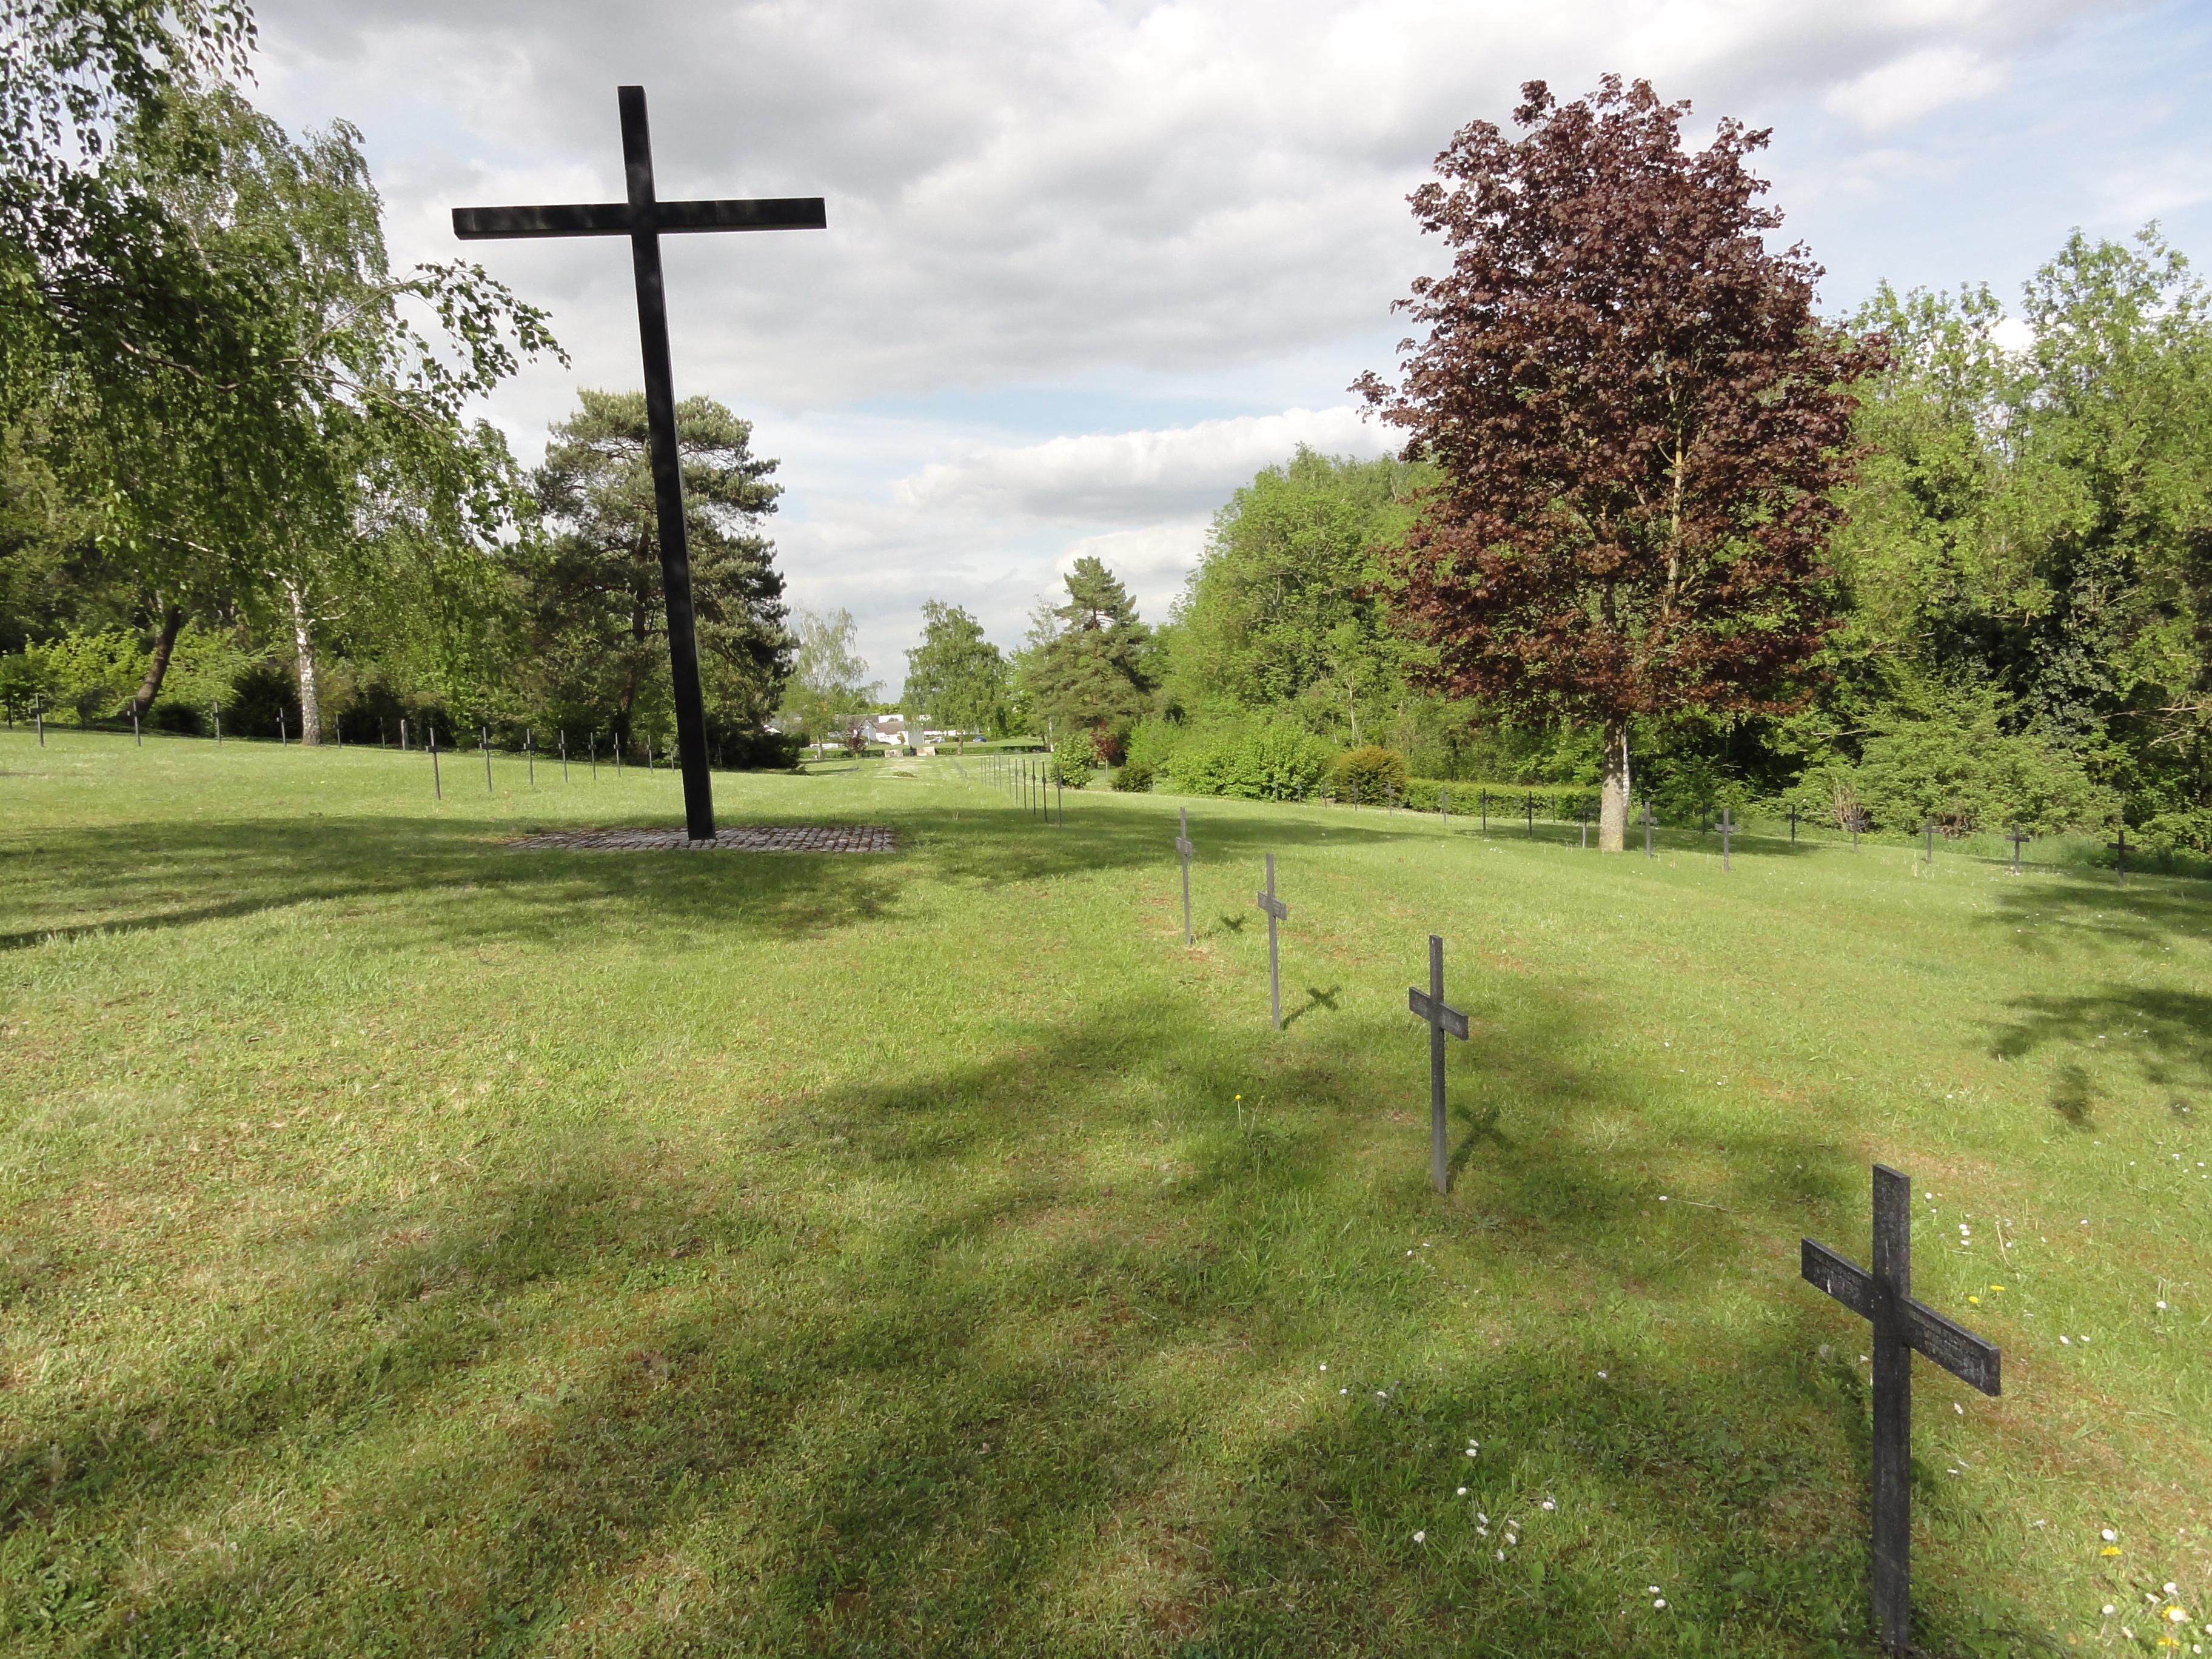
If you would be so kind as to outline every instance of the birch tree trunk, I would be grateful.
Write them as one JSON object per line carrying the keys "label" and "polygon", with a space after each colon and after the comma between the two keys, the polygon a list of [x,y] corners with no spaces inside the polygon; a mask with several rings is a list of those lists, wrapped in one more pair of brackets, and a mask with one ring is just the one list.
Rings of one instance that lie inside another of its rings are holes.
{"label": "birch tree trunk", "polygon": [[178,606],[164,605],[149,665],[133,701],[133,709],[143,721],[162,686],[183,619],[182,611]]}
{"label": "birch tree trunk", "polygon": [[321,733],[315,661],[310,618],[301,586],[287,579],[283,584],[291,606],[295,646],[298,690],[301,715],[301,743],[311,746],[320,746]]}
{"label": "birch tree trunk", "polygon": [[1606,722],[1603,777],[1600,822],[1600,851],[1619,853],[1625,850],[1631,790],[1631,777],[1627,720],[1625,716],[1613,716]]}

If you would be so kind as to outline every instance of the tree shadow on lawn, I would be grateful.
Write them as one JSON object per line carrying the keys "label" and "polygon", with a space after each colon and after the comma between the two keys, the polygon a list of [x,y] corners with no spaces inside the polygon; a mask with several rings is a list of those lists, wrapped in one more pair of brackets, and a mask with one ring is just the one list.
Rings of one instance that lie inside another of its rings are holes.
{"label": "tree shadow on lawn", "polygon": [[[969,810],[945,808],[865,813],[893,827],[900,848],[893,855],[538,850],[502,845],[524,828],[424,818],[287,818],[94,827],[10,852],[0,891],[0,951],[90,934],[186,927],[305,903],[395,900],[434,894],[495,896],[498,903],[453,903],[424,918],[451,939],[550,939],[605,921],[611,904],[664,928],[740,927],[769,937],[804,938],[893,915],[916,877],[951,885],[996,887],[1108,868],[1174,867],[1171,823],[1164,842],[1142,819],[1100,818],[1050,832]],[[856,815],[775,814],[777,823],[851,822]],[[1268,839],[1267,846],[1323,842],[1318,830]],[[1233,848],[1252,837],[1223,836]]]}
{"label": "tree shadow on lawn", "polygon": [[[1622,1082],[1560,1066],[1553,1052],[1580,1014],[1539,999],[1506,1030],[1537,1130],[1434,1201],[1423,1149],[1374,1109],[1403,1085],[1372,1042],[1334,1057],[1206,1027],[1179,1001],[1135,998],[957,1062],[918,1049],[916,1075],[804,1096],[751,1131],[702,1121],[696,1143],[647,1139],[617,1117],[482,1152],[485,1177],[404,1201],[357,1205],[252,1249],[222,1289],[88,1390],[23,1395],[0,1469],[9,1618],[83,1653],[287,1652],[1347,1653],[1823,1653],[1863,1626],[1863,1408],[1851,1370],[1811,1356],[1846,1320],[1793,1281],[1794,1240],[1708,1212],[1645,1217],[1648,1177],[1573,1132]],[[1864,1176],[1844,1152],[1786,1131],[1746,1128],[1712,1199],[1751,1218],[1787,1192],[1820,1195],[1847,1246]],[[2013,1622],[1978,1573],[1944,1571],[1942,1542],[1921,1558],[1934,1641]],[[1750,1253],[1771,1258],[1776,1282],[1753,1313],[1708,1298],[1715,1273]],[[16,1310],[49,1326],[94,1287],[62,1282]],[[1711,1152],[1711,1126],[1644,1157]],[[1922,1514],[1941,1524],[1958,1499],[1935,1489]]]}
{"label": "tree shadow on lawn", "polygon": [[[2212,1086],[2212,994],[2124,985],[2076,995],[2029,996],[2014,1000],[2009,1020],[1996,1028],[1990,1053],[2008,1061],[2049,1052],[2079,1055],[2112,1068],[2132,1071],[2146,1089],[2165,1094],[2168,1110],[2192,1116]],[[2057,1063],[2051,1093],[2052,1108],[2075,1128],[2094,1128],[2093,1108],[2103,1094],[2088,1066],[2074,1059]]]}
{"label": "tree shadow on lawn", "polygon": [[1987,925],[2014,931],[2012,943],[2026,954],[2049,955],[2054,951],[2053,933],[2069,945],[2088,944],[2164,945],[2180,938],[2203,938],[2212,932],[2212,886],[2177,878],[2141,878],[2123,886],[2076,874],[2031,873],[1997,887],[1994,915],[1984,919]]}

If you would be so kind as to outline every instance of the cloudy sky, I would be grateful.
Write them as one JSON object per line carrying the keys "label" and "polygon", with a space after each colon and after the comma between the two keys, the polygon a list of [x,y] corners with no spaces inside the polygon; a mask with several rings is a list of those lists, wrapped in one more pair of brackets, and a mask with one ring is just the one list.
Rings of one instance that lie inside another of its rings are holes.
{"label": "cloudy sky", "polygon": [[[2073,226],[2119,236],[2156,216],[2184,250],[2212,259],[2212,11],[2197,3],[2092,3],[2065,0],[1592,0],[1233,3],[1231,0],[264,0],[260,100],[295,128],[344,117],[364,131],[402,262],[453,258],[452,205],[619,198],[618,82],[647,87],[662,196],[823,195],[828,232],[677,238],[665,246],[678,395],[710,394],[757,421],[757,450],[781,459],[787,492],[775,530],[793,603],[853,610],[874,671],[895,696],[924,598],[964,603],[1011,647],[1036,599],[1078,554],[1096,551],[1126,576],[1148,617],[1164,615],[1228,491],[1304,441],[1336,453],[1380,453],[1343,388],[1360,370],[1391,362],[1391,301],[1439,252],[1413,232],[1403,199],[1458,125],[1505,119],[1529,77],[1577,94],[1612,70],[1776,131],[1765,167],[1789,226],[1828,267],[1823,304],[1844,311],[1886,278],[1905,287],[1987,280],[2008,295]],[[541,365],[502,391],[488,410],[531,459],[580,385],[636,386],[635,314],[621,242],[477,244],[468,252],[551,315],[574,366]]]}

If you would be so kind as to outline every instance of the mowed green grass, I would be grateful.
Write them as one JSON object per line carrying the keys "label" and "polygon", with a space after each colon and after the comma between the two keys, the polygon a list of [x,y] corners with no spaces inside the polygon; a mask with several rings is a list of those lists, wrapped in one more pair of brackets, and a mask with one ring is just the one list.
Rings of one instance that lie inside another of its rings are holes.
{"label": "mowed green grass", "polygon": [[[1191,800],[1197,945],[1182,945],[1170,798],[1069,795],[1065,829],[1026,819],[969,757],[804,777],[720,776],[724,823],[890,824],[891,856],[515,852],[523,829],[680,822],[674,777],[500,761],[448,756],[438,804],[423,757],[58,732],[0,741],[0,1651],[40,1654],[1819,1655],[1864,1652],[1867,1380],[1862,1324],[1796,1278],[1801,1235],[1865,1259],[1870,1162],[1912,1175],[1917,1293],[2004,1346],[2002,1401],[1917,1366],[1915,1559],[1920,1644],[1944,1655],[2132,1650],[2212,1620],[2212,896],[2196,884],[2049,872],[1809,842],[1664,836],[1656,861],[1370,812]],[[1425,1033],[1405,1007],[1434,930],[1474,1036],[1449,1053],[1455,1191],[1427,1185]],[[1261,868],[1273,850],[1285,899],[1285,1030],[1268,1029]]]}

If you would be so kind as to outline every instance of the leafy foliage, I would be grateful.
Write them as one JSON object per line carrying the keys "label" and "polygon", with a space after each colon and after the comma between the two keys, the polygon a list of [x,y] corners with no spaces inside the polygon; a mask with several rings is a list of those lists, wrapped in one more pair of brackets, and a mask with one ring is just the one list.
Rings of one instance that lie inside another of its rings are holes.
{"label": "leafy foliage", "polygon": [[1139,619],[1133,601],[1120,580],[1094,556],[1079,557],[1065,578],[1066,602],[1041,611],[1018,670],[1033,722],[1042,721],[1051,732],[1126,728],[1144,713],[1152,701],[1151,630]]}
{"label": "leafy foliage", "polygon": [[1061,738],[1051,749],[1048,775],[1065,788],[1081,789],[1088,785],[1097,769],[1097,754],[1092,738],[1088,731],[1076,730]]}
{"label": "leafy foliage", "polygon": [[1352,750],[1336,757],[1330,769],[1330,787],[1340,800],[1358,804],[1382,804],[1389,799],[1404,799],[1410,774],[1405,757],[1395,750],[1371,744]]}
{"label": "leafy foliage", "polygon": [[999,647],[985,638],[981,623],[964,609],[931,599],[923,604],[923,642],[908,652],[908,674],[902,701],[911,720],[926,716],[939,727],[1002,735],[1007,721],[1007,666]]}
{"label": "leafy foliage", "polygon": [[[532,658],[542,679],[542,702],[624,733],[637,729],[665,739],[671,719],[664,590],[643,393],[584,391],[580,411],[556,427],[534,483],[542,512],[556,533],[522,559],[531,621]],[[750,453],[751,425],[709,398],[690,398],[678,406],[677,418],[701,662],[710,725],[734,732],[756,732],[779,706],[794,642],[785,626],[781,579],[759,524],[775,510],[779,488],[768,481],[777,463]]]}

